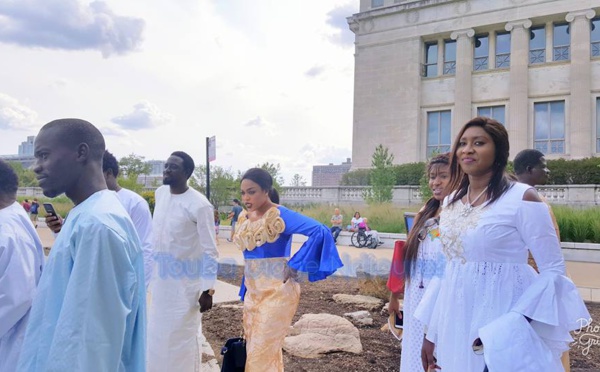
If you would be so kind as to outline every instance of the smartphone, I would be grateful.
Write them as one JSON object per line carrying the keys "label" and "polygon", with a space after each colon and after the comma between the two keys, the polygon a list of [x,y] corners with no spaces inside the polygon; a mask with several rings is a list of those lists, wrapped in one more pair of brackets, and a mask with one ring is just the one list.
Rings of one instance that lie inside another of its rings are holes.
{"label": "smartphone", "polygon": [[48,216],[51,215],[58,216],[52,204],[50,203],[43,203],[43,206]]}
{"label": "smartphone", "polygon": [[401,311],[402,317],[401,319],[398,315],[397,313],[395,316],[395,322],[394,327],[398,329],[403,329],[403,311]]}

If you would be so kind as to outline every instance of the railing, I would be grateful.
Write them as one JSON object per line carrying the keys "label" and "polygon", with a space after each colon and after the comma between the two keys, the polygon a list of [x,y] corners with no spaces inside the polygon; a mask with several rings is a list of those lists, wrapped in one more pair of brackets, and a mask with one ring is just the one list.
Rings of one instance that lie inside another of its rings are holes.
{"label": "railing", "polygon": [[541,49],[534,49],[530,50],[529,55],[529,63],[532,64],[545,63],[545,49],[543,48]]}
{"label": "railing", "polygon": [[510,53],[501,53],[496,55],[496,68],[509,68],[510,66]]}
{"label": "railing", "polygon": [[600,57],[600,42],[592,42],[591,45],[591,56],[594,57]]}
{"label": "railing", "polygon": [[456,61],[447,61],[449,62],[444,62],[443,74],[446,75],[454,75],[456,71]]}
{"label": "railing", "polygon": [[488,68],[488,57],[477,57],[475,58],[474,59],[474,71],[478,71],[487,70]]}
{"label": "railing", "polygon": [[570,47],[568,46],[557,46],[555,47],[554,48],[554,61],[568,61],[570,58]]}
{"label": "railing", "polygon": [[[282,187],[281,192],[281,202],[292,204],[305,204],[358,205],[365,204],[364,196],[368,193],[370,186],[339,186],[337,187]],[[586,207],[587,206],[600,206],[600,185],[548,185],[537,187],[538,191],[552,204]],[[394,186],[392,203],[399,206],[419,205],[423,203],[419,186]],[[22,197],[44,197],[40,187],[24,187],[18,189],[17,196]],[[152,192],[153,188],[147,187],[143,190]]]}

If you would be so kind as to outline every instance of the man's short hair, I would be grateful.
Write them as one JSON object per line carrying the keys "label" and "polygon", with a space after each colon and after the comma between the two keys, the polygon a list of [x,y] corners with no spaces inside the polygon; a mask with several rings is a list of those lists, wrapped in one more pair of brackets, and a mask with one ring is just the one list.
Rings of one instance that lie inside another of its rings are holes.
{"label": "man's short hair", "polygon": [[16,173],[12,167],[6,162],[0,159],[0,194],[7,195],[11,196],[16,194],[18,189],[18,178]]}
{"label": "man's short hair", "polygon": [[538,150],[534,149],[525,149],[518,153],[513,161],[515,174],[518,175],[522,174],[527,171],[527,167],[535,167],[541,163],[541,158],[544,157],[544,154]]}
{"label": "man's short hair", "polygon": [[105,142],[102,134],[94,125],[84,120],[72,118],[65,118],[52,121],[42,127],[42,130],[45,130],[55,128],[60,130],[62,143],[66,145],[75,147],[82,143],[86,143],[89,147],[90,151],[90,157],[92,160],[101,161],[103,157],[105,149]]}
{"label": "man's short hair", "polygon": [[119,173],[119,165],[117,160],[114,155],[107,150],[105,150],[103,157],[103,172],[105,173],[109,171],[107,170],[111,170],[113,175],[116,179]]}
{"label": "man's short hair", "polygon": [[176,156],[182,159],[183,161],[184,170],[186,173],[186,177],[189,179],[193,172],[195,168],[195,165],[193,160],[191,156],[186,153],[182,151],[176,151],[171,154],[171,156]]}
{"label": "man's short hair", "polygon": [[235,199],[234,197],[233,202],[239,205],[240,203],[240,202],[236,197]]}

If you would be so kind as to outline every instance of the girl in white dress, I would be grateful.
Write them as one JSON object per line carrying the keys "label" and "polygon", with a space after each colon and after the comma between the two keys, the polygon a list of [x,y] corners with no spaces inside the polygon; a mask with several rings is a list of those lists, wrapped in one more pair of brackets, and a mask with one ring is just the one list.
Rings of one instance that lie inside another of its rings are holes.
{"label": "girl in white dress", "polygon": [[[427,165],[428,185],[434,195],[426,203],[417,215],[405,245],[404,266],[404,274],[405,286],[403,311],[404,327],[400,365],[400,372],[422,372],[421,352],[424,330],[424,325],[413,316],[414,312],[431,280],[439,280],[445,265],[445,258],[442,251],[438,223],[441,210],[441,203],[448,192],[447,186],[450,178],[449,165],[449,153],[433,157]],[[402,294],[391,292],[388,310],[390,314],[397,313],[400,317],[399,299]]]}
{"label": "girl in white dress", "polygon": [[[430,285],[415,313],[416,317],[427,325],[426,338],[423,342],[422,362],[425,370],[440,368],[445,372],[482,372],[486,367],[492,372],[562,371],[560,356],[572,339],[568,333],[586,324],[589,314],[574,284],[565,275],[565,264],[547,206],[540,199],[534,188],[510,180],[505,172],[509,154],[508,135],[503,125],[489,118],[475,118],[465,125],[456,138],[450,165],[451,178],[449,188],[455,191],[446,198],[440,218],[441,239],[447,260],[443,279],[436,285]],[[532,252],[540,271],[539,276],[527,263],[528,249]]]}

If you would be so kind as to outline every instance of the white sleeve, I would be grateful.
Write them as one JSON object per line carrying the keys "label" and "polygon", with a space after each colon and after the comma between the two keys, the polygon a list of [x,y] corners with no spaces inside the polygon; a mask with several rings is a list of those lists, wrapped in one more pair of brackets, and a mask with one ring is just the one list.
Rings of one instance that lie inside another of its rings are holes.
{"label": "white sleeve", "polygon": [[31,306],[36,289],[36,274],[34,251],[26,246],[26,243],[12,236],[0,235],[0,340],[27,312]]}
{"label": "white sleeve", "polygon": [[145,200],[138,200],[132,209],[131,217],[139,237],[144,257],[144,263],[145,283],[147,288],[152,278],[154,262],[153,258],[152,241],[152,216],[148,204]]}
{"label": "white sleeve", "polygon": [[214,212],[213,207],[209,205],[197,209],[196,216],[197,230],[202,259],[202,286],[201,290],[203,291],[213,288],[216,280],[218,265],[218,253],[216,245],[216,239],[214,225]]}
{"label": "white sleeve", "polygon": [[547,272],[553,272],[564,276],[566,272],[564,258],[561,251],[560,242],[557,236],[548,208],[545,203],[541,202],[521,201],[522,204],[519,209],[517,215],[517,227],[522,239],[531,252],[538,266],[540,273]]}

